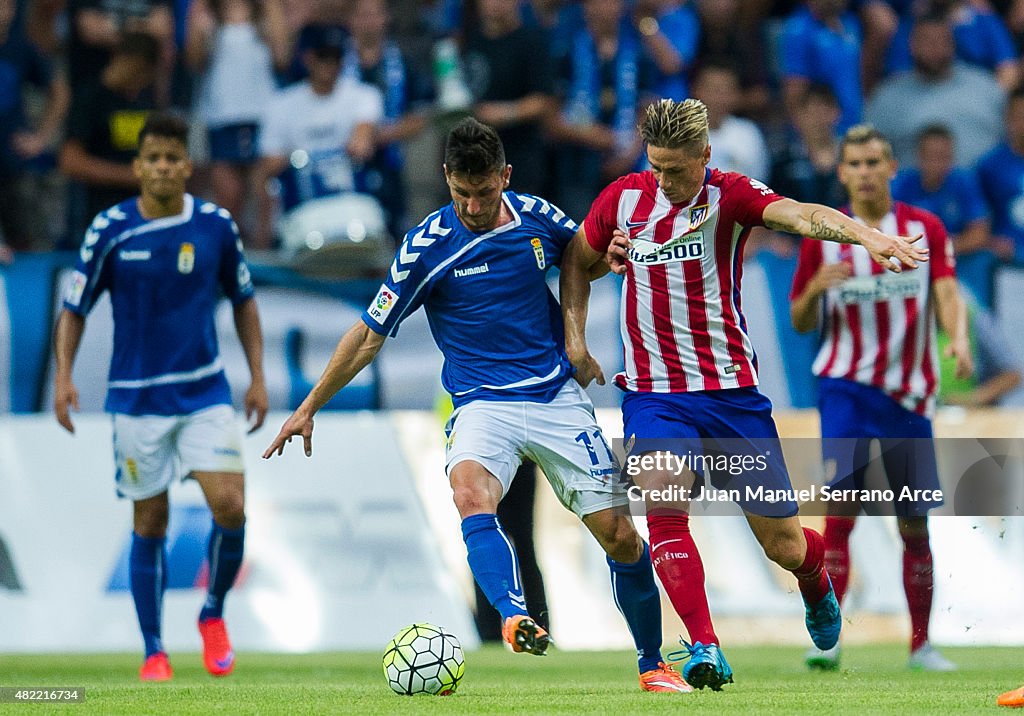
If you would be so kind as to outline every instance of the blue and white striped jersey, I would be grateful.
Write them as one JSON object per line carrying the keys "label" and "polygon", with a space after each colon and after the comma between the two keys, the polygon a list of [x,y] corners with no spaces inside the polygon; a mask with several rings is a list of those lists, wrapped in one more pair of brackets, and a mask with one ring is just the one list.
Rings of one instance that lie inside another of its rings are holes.
{"label": "blue and white striped jersey", "polygon": [[85,316],[105,290],[110,292],[114,324],[113,353],[110,369],[106,411],[131,415],[185,415],[216,404],[231,404],[230,392],[220,358],[215,327],[215,307],[223,293],[236,305],[253,298],[253,287],[234,220],[225,209],[186,194],[182,214],[148,221],[139,214],[135,198],[99,213],[86,233],[63,305],[71,312]]}
{"label": "blue and white striped jersey", "polygon": [[402,320],[424,305],[434,340],[444,355],[442,382],[456,407],[474,400],[550,402],[574,371],[564,351],[564,334],[560,308],[544,279],[549,268],[559,264],[564,250],[578,228],[574,221],[542,198],[506,191],[503,198],[514,220],[484,234],[470,231],[459,220],[452,203],[430,215],[405,236],[384,284],[361,318],[376,333],[394,336]]}

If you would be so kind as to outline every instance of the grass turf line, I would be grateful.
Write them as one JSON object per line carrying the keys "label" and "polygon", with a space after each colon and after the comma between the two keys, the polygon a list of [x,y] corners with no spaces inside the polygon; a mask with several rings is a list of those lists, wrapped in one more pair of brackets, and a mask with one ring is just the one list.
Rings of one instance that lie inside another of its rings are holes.
{"label": "grass turf line", "polygon": [[[401,697],[389,691],[381,671],[379,653],[339,653],[302,655],[240,654],[234,675],[216,680],[203,670],[199,654],[171,654],[176,677],[170,683],[146,684],[137,681],[139,655],[0,655],[0,686],[78,686],[87,689],[86,704],[38,704],[28,708],[33,713],[91,713],[114,714],[438,713],[451,714],[535,713],[669,714],[692,710],[707,713],[768,713],[791,714],[866,713],[932,714],[941,713],[1000,713],[995,696],[1024,682],[1024,660],[1021,648],[947,648],[942,651],[962,668],[951,674],[908,672],[904,645],[875,645],[844,648],[842,669],[836,673],[809,673],[803,666],[803,649],[788,647],[741,647],[725,649],[738,681],[717,694],[706,690],[689,695],[649,694],[638,691],[634,657],[628,652],[554,652],[544,658],[510,654],[498,646],[467,653],[467,671],[456,695],[449,697]],[[0,705],[0,713],[27,713],[25,705]]]}

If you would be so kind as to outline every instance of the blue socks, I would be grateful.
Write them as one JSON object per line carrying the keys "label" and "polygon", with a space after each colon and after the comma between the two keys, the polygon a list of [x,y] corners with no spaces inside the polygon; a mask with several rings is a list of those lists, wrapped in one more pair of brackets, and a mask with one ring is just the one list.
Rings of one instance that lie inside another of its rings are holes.
{"label": "blue socks", "polygon": [[[162,601],[167,582],[167,561],[166,538],[144,538],[133,532],[129,563],[129,574],[130,586],[144,642],[146,658],[164,650],[161,638],[161,623]],[[222,616],[225,595],[232,585],[242,562],[245,526],[235,530],[225,529],[214,523],[208,547],[208,556],[210,568],[207,600],[200,614],[199,621]]]}
{"label": "blue socks", "polygon": [[146,657],[164,651],[161,639],[161,622],[162,600],[167,583],[166,566],[167,559],[166,548],[166,538],[144,538],[133,532],[133,537],[129,560],[129,575],[131,592],[134,600],[140,628],[144,641]]}
{"label": "blue socks", "polygon": [[661,599],[655,580],[649,548],[645,541],[640,559],[634,564],[621,563],[606,557],[611,573],[612,590],[615,602],[626,621],[637,648],[639,672],[643,673],[658,668],[659,662],[663,661],[660,651],[662,638]]}
{"label": "blue socks", "polygon": [[239,571],[243,559],[245,530],[244,524],[236,529],[227,529],[213,522],[208,547],[209,578],[207,599],[199,615],[199,621],[222,617],[225,597],[228,591],[232,586]]}
{"label": "blue socks", "polygon": [[499,613],[503,621],[511,616],[527,614],[516,554],[510,541],[502,529],[495,514],[476,514],[462,520],[462,531],[467,550],[467,558],[475,580],[490,602]]}

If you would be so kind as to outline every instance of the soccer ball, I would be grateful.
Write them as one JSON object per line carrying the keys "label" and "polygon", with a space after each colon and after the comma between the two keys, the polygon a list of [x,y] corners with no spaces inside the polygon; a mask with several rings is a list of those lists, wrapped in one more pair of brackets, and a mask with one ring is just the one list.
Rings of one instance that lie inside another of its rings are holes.
{"label": "soccer ball", "polygon": [[464,674],[464,658],[462,648],[457,638],[442,628],[428,623],[417,623],[400,630],[386,647],[383,656],[383,670],[389,686],[398,694],[406,695],[421,694],[449,695],[455,692]]}

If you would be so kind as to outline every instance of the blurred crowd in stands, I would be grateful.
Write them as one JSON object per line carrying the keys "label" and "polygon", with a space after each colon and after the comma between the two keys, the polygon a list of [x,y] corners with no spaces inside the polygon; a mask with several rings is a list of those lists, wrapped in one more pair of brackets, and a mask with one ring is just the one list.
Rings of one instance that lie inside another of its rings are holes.
{"label": "blurred crowd in stands", "polygon": [[[698,97],[709,107],[713,167],[745,173],[796,199],[840,206],[845,200],[835,177],[837,137],[852,124],[869,121],[891,139],[901,168],[893,195],[936,212],[954,237],[962,279],[982,306],[992,306],[992,271],[1001,262],[1024,262],[1024,97],[1020,52],[1024,38],[1024,0],[110,0],[0,0],[0,260],[9,261],[17,252],[75,248],[95,213],[136,193],[130,161],[146,111],[170,107],[190,117],[197,170],[192,191],[224,205],[237,217],[248,249],[271,250],[280,244],[277,219],[297,206],[352,190],[374,196],[394,240],[419,219],[409,207],[431,206],[446,195],[440,181],[440,149],[427,153],[429,161],[406,162],[411,143],[439,140],[453,119],[469,112],[500,130],[513,169],[513,189],[546,196],[579,220],[607,181],[644,164],[634,128],[639,110],[655,97]],[[793,252],[793,241],[764,231],[755,245],[785,255]]]}

